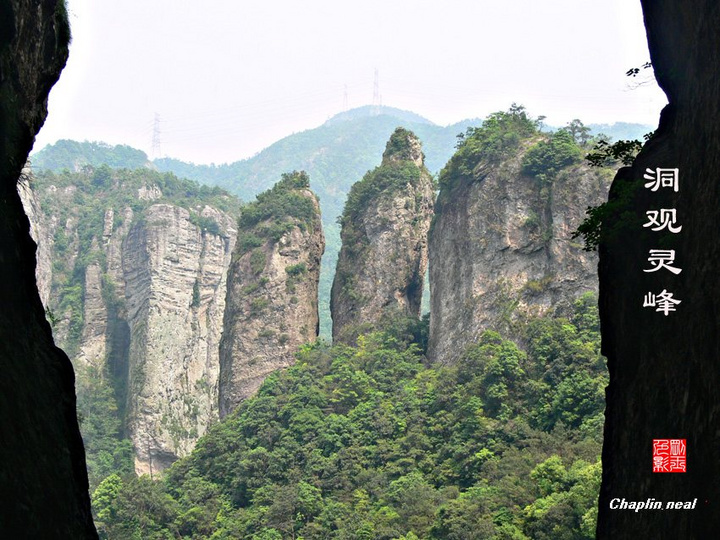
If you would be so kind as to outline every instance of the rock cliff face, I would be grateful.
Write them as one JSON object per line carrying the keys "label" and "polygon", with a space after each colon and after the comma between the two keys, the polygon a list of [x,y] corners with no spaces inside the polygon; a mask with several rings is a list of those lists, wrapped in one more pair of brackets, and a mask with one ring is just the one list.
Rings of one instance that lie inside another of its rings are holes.
{"label": "rock cliff face", "polygon": [[0,530],[7,538],[97,538],[91,516],[84,451],[76,417],[73,370],[67,356],[54,345],[35,281],[35,246],[29,234],[30,228],[16,186],[34,139],[47,114],[47,96],[66,61],[69,32],[64,2],[52,1],[0,0],[0,306],[0,416]]}
{"label": "rock cliff face", "polygon": [[331,311],[333,322],[333,340],[352,343],[360,332],[371,330],[385,317],[419,316],[424,277],[427,265],[427,234],[432,216],[434,196],[432,178],[425,167],[420,142],[414,134],[399,127],[388,141],[381,164],[352,187],[342,218],[341,247],[331,294]]}
{"label": "rock cliff face", "polygon": [[202,217],[210,217],[222,227],[223,235],[203,232],[191,222],[189,210],[168,204],[155,204],[146,210],[143,221],[133,226],[122,245],[122,260],[127,318],[130,330],[129,365],[128,424],[136,455],[136,470],[139,474],[162,470],[179,457],[189,453],[198,437],[203,435],[211,422],[217,418],[217,382],[219,370],[218,352],[225,304],[227,270],[234,242],[235,230],[233,222],[227,215],[207,206],[202,211]]}
{"label": "rock cliff face", "polygon": [[257,202],[243,208],[236,249],[229,273],[224,332],[220,346],[219,404],[221,417],[230,413],[244,399],[255,393],[265,378],[274,371],[291,365],[299,345],[313,341],[317,338],[319,327],[317,298],[320,262],[324,249],[324,240],[317,197],[310,191],[308,177],[303,173],[287,174],[270,190],[258,196]]}
{"label": "rock cliff face", "polygon": [[39,294],[43,305],[47,305],[50,293],[52,274],[52,253],[53,237],[47,233],[55,227],[53,223],[47,223],[38,198],[32,189],[30,183],[33,176],[30,168],[24,168],[17,185],[19,195],[30,222],[30,234],[37,246],[36,253],[36,277]]}
{"label": "rock cliff face", "polygon": [[[599,264],[602,346],[610,372],[603,452],[603,475],[599,505],[598,538],[712,538],[720,528],[720,372],[718,368],[720,283],[717,278],[720,261],[720,182],[720,31],[720,9],[715,1],[646,0],[642,2],[652,63],[656,78],[668,97],[669,105],[663,110],[656,134],[644,147],[631,168],[621,169],[612,185],[609,217],[603,222]],[[653,439],[686,439],[686,473],[653,473]],[[636,502],[650,497],[658,501],[697,501],[695,510],[631,512],[609,508],[614,497]],[[646,228],[648,213],[675,209],[679,233]],[[665,269],[648,272],[654,265],[649,259],[651,249],[673,250],[677,275]],[[668,187],[651,188],[658,168],[678,169],[678,188],[675,192],[671,173]],[[663,312],[657,301],[663,291],[672,295],[674,311]],[[648,293],[655,295],[655,307],[646,305]]]}
{"label": "rock cliff face", "polygon": [[[496,329],[512,336],[514,323],[528,316],[554,312],[560,314],[585,292],[597,290],[596,256],[583,250],[583,245],[570,237],[583,218],[587,206],[599,204],[606,199],[610,179],[606,171],[591,169],[580,163],[580,151],[566,140],[569,155],[554,165],[549,161],[541,174],[528,172],[527,153],[548,144],[546,135],[539,134],[523,117],[503,113],[501,127],[484,129],[499,129],[500,133],[520,133],[519,141],[498,156],[488,156],[493,150],[470,152],[477,141],[472,139],[456,155],[441,174],[441,189],[436,206],[436,215],[429,235],[431,308],[429,356],[434,362],[451,363],[486,329]],[[478,129],[475,139],[491,138]]]}
{"label": "rock cliff face", "polygon": [[[236,224],[229,214],[203,202],[203,196],[172,203],[156,183],[161,183],[169,193],[177,190],[179,182],[151,172],[114,173],[106,169],[91,170],[67,175],[39,174],[24,197],[33,217],[35,233],[41,246],[49,246],[50,271],[37,273],[39,282],[51,281],[48,310],[54,322],[56,341],[70,354],[78,374],[78,391],[82,398],[86,386],[97,392],[97,385],[84,384],[90,378],[101,377],[112,387],[126,434],[134,446],[135,469],[139,474],[160,472],[177,458],[188,454],[208,426],[217,419],[219,359],[218,353],[225,304],[227,272],[236,235]],[[93,447],[91,428],[85,438],[89,448]]]}

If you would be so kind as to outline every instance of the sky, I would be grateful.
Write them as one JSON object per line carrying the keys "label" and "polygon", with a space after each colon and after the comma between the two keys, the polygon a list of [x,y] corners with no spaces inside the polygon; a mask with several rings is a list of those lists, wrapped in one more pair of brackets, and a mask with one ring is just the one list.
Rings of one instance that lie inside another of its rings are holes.
{"label": "sky", "polygon": [[481,118],[516,103],[524,105],[532,116],[546,116],[545,125],[563,126],[576,117],[587,123],[637,122],[655,126],[666,98],[646,69],[641,80],[627,77],[624,72],[649,60],[639,0],[303,0],[67,0],[73,36],[68,64],[50,95],[49,116],[35,143],[35,151],[62,138],[130,145],[143,150],[151,157],[172,157],[197,163],[226,163],[248,158],[286,135],[316,127],[343,110],[373,103],[378,94],[381,104],[413,111],[442,126],[470,118]]}

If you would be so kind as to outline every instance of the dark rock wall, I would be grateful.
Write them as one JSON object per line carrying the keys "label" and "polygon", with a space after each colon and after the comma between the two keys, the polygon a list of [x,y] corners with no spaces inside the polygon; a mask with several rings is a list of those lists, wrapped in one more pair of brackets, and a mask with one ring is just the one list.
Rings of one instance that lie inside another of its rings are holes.
{"label": "dark rock wall", "polygon": [[54,345],[35,282],[35,245],[29,235],[29,224],[16,189],[17,181],[37,133],[47,114],[47,96],[66,61],[69,32],[63,4],[54,1],[0,0],[0,375],[0,527],[0,536],[4,538],[97,538],[91,517],[84,453],[75,412],[74,376],[68,357]]}
{"label": "dark rock wall", "polygon": [[[647,144],[633,164],[619,172],[611,189],[611,200],[620,201],[618,210],[605,224],[600,249],[600,309],[603,345],[610,373],[603,454],[603,476],[599,506],[598,538],[715,538],[720,525],[720,280],[720,4],[712,0],[643,0],[643,7],[652,63],[659,83],[668,96],[669,105],[663,110],[656,136]],[[687,473],[652,473],[652,439],[674,438],[687,440]],[[631,501],[692,501],[697,498],[696,509],[669,511],[647,510],[638,512],[609,509],[610,502],[618,497]],[[661,188],[654,192],[644,186],[646,168],[679,168],[679,190]],[[676,209],[680,233],[654,232],[642,226],[647,221],[646,210]],[[682,302],[667,316],[643,305],[645,294],[666,291]],[[676,275],[664,269],[650,273],[649,249],[675,250]]]}

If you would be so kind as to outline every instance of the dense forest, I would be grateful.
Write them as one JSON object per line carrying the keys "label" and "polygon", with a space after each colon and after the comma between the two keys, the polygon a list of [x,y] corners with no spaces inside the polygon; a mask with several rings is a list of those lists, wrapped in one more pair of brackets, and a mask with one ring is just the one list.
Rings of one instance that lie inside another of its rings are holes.
{"label": "dense forest", "polygon": [[289,538],[388,539],[577,539],[594,537],[606,375],[605,363],[600,354],[596,297],[588,294],[577,301],[572,319],[537,318],[524,325],[522,347],[492,331],[485,332],[454,367],[429,366],[424,358],[427,324],[405,320],[383,331],[363,336],[355,347],[320,342],[301,348],[296,366],[268,377],[257,396],[248,400],[202,439],[191,456],[176,463],[161,480],[113,473],[92,494],[96,522],[103,538],[131,539],[190,538],[250,538],[267,540]]}
{"label": "dense forest", "polygon": [[[255,397],[249,398],[221,421],[213,420],[193,451],[160,474],[138,475],[127,424],[128,383],[109,361],[99,367],[76,364],[79,414],[87,453],[94,517],[103,539],[385,539],[581,539],[594,537],[601,470],[600,455],[607,370],[600,349],[596,295],[588,292],[560,315],[551,309],[543,316],[508,317],[504,326],[480,332],[452,365],[428,361],[429,316],[390,319],[350,344],[331,344],[322,339],[300,347],[293,367],[270,374]],[[47,214],[55,216],[54,238],[53,287],[47,314],[71,356],[77,352],[85,325],[86,268],[92,263],[107,271],[106,254],[97,246],[107,227],[108,208],[115,208],[113,230],[122,226],[122,208],[130,208],[137,223],[151,204],[166,203],[188,209],[191,223],[207,234],[224,235],[221,225],[202,215],[199,209],[210,204],[238,220],[241,231],[283,210],[304,217],[305,205],[281,195],[281,187],[299,177],[303,188],[313,184],[306,174],[283,175],[279,184],[246,206],[224,191],[147,169],[114,169],[106,165],[84,165],[76,172],[39,171],[32,181],[35,191],[58,194],[45,200]],[[599,140],[578,120],[550,134],[519,105],[491,115],[478,128],[469,128],[455,138],[456,151],[438,177],[441,190],[454,182],[475,182],[479,168],[517,161],[518,175],[544,189],[583,161],[583,155]],[[125,309],[108,275],[101,282],[106,302],[120,313]],[[241,252],[257,246],[261,237],[242,231],[235,247]],[[531,292],[548,284],[531,282],[507,307],[512,310]],[[261,234],[280,239],[288,228],[266,225]],[[350,209],[364,203],[357,197],[347,203]],[[531,227],[532,210],[522,226]]]}

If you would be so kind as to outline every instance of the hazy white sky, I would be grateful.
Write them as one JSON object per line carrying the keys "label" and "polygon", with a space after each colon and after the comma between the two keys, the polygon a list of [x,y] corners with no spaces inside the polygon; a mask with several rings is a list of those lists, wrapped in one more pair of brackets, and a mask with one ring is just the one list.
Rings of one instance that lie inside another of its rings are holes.
{"label": "hazy white sky", "polygon": [[73,36],[70,59],[50,98],[50,115],[36,142],[35,150],[62,138],[128,144],[152,154],[154,118],[159,115],[160,154],[198,163],[229,162],[248,157],[284,136],[317,126],[344,108],[345,91],[349,108],[373,103],[374,71],[378,71],[382,104],[414,111],[442,125],[507,109],[513,101],[525,105],[532,116],[545,115],[547,125],[562,125],[577,117],[586,123],[623,121],[655,124],[666,98],[653,82],[632,90],[624,72],[649,60],[639,0],[204,0],[68,0]]}

